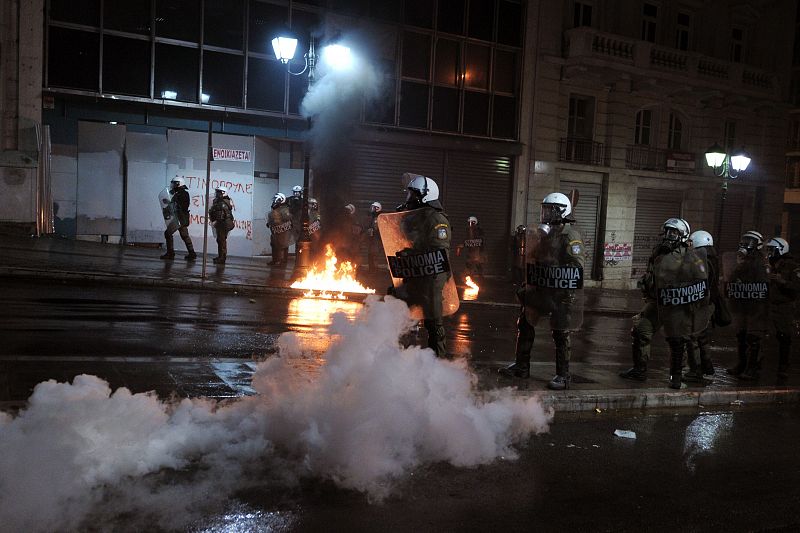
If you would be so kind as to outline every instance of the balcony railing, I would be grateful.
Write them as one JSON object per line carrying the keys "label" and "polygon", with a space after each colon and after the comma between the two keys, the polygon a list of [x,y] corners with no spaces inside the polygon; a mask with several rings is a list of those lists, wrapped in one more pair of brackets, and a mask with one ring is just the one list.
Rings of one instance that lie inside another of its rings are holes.
{"label": "balcony railing", "polygon": [[628,69],[632,66],[637,68],[666,73],[683,78],[691,85],[723,85],[728,89],[736,86],[741,90],[761,94],[769,93],[776,96],[779,89],[776,73],[745,65],[722,60],[700,54],[657,45],[650,42],[633,39],[613,34],[600,32],[591,28],[582,27],[569,30],[565,33],[565,43],[564,50],[568,65],[583,58],[592,58],[592,65],[601,66],[596,60],[607,60],[609,66],[613,68],[619,66]]}
{"label": "balcony railing", "polygon": [[800,189],[800,160],[793,157],[791,157],[786,159],[786,174],[785,187],[788,189]]}
{"label": "balcony railing", "polygon": [[631,169],[641,170],[666,171],[666,151],[642,145],[628,145],[626,148],[626,168]]}
{"label": "balcony railing", "polygon": [[565,161],[585,164],[600,165],[604,165],[604,144],[587,139],[564,137],[559,140],[559,161]]}

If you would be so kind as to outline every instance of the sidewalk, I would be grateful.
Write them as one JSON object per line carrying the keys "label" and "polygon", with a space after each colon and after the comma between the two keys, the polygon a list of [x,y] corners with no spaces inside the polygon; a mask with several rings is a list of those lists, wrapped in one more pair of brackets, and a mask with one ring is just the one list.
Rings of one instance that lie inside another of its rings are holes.
{"label": "sidewalk", "polygon": [[[649,381],[641,383],[622,380],[616,373],[630,362],[629,349],[572,357],[573,389],[556,393],[545,388],[553,362],[534,362],[531,380],[505,380],[497,377],[496,370],[501,361],[476,359],[470,363],[478,377],[478,387],[485,391],[512,385],[520,395],[536,394],[559,411],[581,411],[630,408],[673,407],[705,407],[760,403],[800,401],[800,374],[795,367],[788,379],[776,381],[771,338],[762,379],[752,384],[744,384],[725,374],[723,367],[736,356],[728,332],[710,347],[719,367],[712,383],[706,386],[692,384],[686,389],[675,391],[666,387],[666,359],[663,338],[655,339]],[[174,261],[160,261],[161,250],[76,241],[50,237],[36,238],[0,237],[0,277],[7,278],[112,284],[122,286],[250,293],[291,293],[292,268],[274,269],[267,265],[269,258],[230,258],[224,267],[215,266],[208,257],[206,276],[202,278],[202,261],[186,262],[180,252]],[[78,373],[94,373],[108,380],[113,387],[126,386],[135,392],[154,390],[160,395],[234,397],[249,393],[249,378],[255,366],[253,361],[228,359],[116,358],[111,354],[104,360],[69,360],[48,356],[25,359],[0,357],[0,397],[0,408],[18,406],[33,384],[47,379],[68,380]],[[629,318],[639,310],[641,299],[637,291],[586,289],[586,314],[617,322],[616,326],[628,328]],[[518,308],[512,284],[507,279],[485,279],[477,300],[461,302],[465,314],[474,306],[502,311],[508,316]],[[360,281],[381,291],[390,284],[389,272],[383,270],[359,275]],[[582,346],[581,333],[577,333],[574,344],[583,352],[592,347]],[[537,335],[537,343],[550,343],[548,335]]]}

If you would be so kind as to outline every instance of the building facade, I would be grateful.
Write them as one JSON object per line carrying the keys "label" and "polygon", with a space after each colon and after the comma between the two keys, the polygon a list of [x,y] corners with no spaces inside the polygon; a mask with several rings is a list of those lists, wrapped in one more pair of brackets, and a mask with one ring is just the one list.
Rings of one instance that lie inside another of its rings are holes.
{"label": "building facade", "polygon": [[[733,247],[742,230],[756,228],[769,235],[782,231],[781,215],[795,1],[503,0],[81,0],[3,0],[3,31],[0,68],[4,68],[2,193],[15,201],[0,208],[0,220],[81,239],[138,244],[160,243],[163,224],[155,197],[175,174],[185,178],[192,194],[192,236],[202,236],[206,181],[227,186],[236,205],[237,226],[230,237],[232,255],[262,255],[270,252],[265,217],[272,195],[302,183],[304,154],[311,153],[311,195],[321,199],[324,225],[344,203],[354,203],[363,215],[374,200],[390,208],[404,200],[402,172],[414,172],[436,178],[454,228],[454,244],[465,237],[467,216],[477,216],[486,232],[491,274],[506,274],[510,261],[510,234],[518,224],[537,224],[540,198],[553,190],[581,192],[576,213],[585,234],[591,285],[634,287],[665,219],[675,215],[713,233],[722,252]],[[336,41],[347,43],[364,60],[357,76],[326,93],[332,79],[319,69],[310,93],[308,73],[294,77],[272,56],[269,40],[288,27],[299,38],[298,55],[287,67],[300,73],[312,36],[317,47]],[[702,154],[716,141],[730,151],[743,146],[753,158],[749,171],[729,184],[725,201],[720,200],[722,180],[705,167]],[[209,146],[240,155],[208,162]]]}

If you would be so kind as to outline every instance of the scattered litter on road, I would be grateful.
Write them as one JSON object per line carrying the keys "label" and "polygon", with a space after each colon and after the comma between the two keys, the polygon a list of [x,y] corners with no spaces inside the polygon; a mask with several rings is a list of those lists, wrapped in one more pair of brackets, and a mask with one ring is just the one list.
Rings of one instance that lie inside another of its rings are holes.
{"label": "scattered litter on road", "polygon": [[622,430],[619,429],[615,430],[614,435],[619,437],[632,439],[636,439],[636,433],[632,431],[626,430]]}
{"label": "scattered litter on road", "polygon": [[600,446],[595,444],[593,444],[592,447],[596,448],[600,448]]}
{"label": "scattered litter on road", "polygon": [[599,408],[597,408],[594,410],[598,413],[600,413],[603,411]]}
{"label": "scattered litter on road", "polygon": [[741,400],[735,400],[730,402],[730,405],[742,405],[743,403],[743,401]]}
{"label": "scattered litter on road", "polygon": [[254,299],[249,299],[249,302],[252,303],[256,303],[256,300]]}

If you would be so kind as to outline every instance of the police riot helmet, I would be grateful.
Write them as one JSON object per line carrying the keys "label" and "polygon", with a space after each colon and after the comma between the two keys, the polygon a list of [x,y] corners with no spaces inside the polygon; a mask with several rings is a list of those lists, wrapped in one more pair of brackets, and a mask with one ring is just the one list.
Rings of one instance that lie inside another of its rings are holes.
{"label": "police riot helmet", "polygon": [[227,188],[223,186],[217,186],[216,188],[215,186],[215,191],[221,193],[220,195],[222,196],[226,196],[228,193]]}
{"label": "police riot helmet", "polygon": [[477,217],[473,216],[469,216],[468,219],[468,224],[471,225],[477,225],[478,223],[478,221]]}
{"label": "police riot helmet", "polygon": [[416,199],[419,203],[424,204],[439,199],[439,190],[438,186],[434,180],[425,176],[407,173],[406,176],[412,177],[407,186],[409,193],[409,200]]}
{"label": "police riot helmet", "polygon": [[762,234],[754,230],[748,230],[741,237],[739,245],[739,250],[745,253],[751,253],[762,248],[764,243],[764,239]]}
{"label": "police riot helmet", "polygon": [[299,197],[302,195],[303,187],[299,185],[296,185],[292,187],[292,193],[294,197]]}
{"label": "police riot helmet", "polygon": [[371,204],[370,208],[373,213],[380,213],[382,210],[382,206],[380,202],[375,201]]}
{"label": "police riot helmet", "polygon": [[286,201],[286,196],[282,193],[276,193],[273,198],[272,207],[275,208],[279,206],[284,204]]}
{"label": "police riot helmet", "polygon": [[548,225],[562,223],[567,220],[572,213],[572,207],[571,202],[565,194],[556,192],[545,195],[541,205],[541,224]]}
{"label": "police riot helmet", "polygon": [[776,258],[784,255],[789,252],[789,245],[787,241],[779,237],[775,237],[769,240],[766,245],[768,250],[768,256],[771,258]]}
{"label": "police riot helmet", "polygon": [[181,187],[185,185],[185,182],[184,178],[176,175],[171,181],[170,183],[176,188]]}
{"label": "police riot helmet", "polygon": [[663,229],[662,234],[665,241],[675,245],[686,242],[689,236],[690,229],[687,222],[683,219],[679,218],[670,218],[663,224],[662,229]]}
{"label": "police riot helmet", "polygon": [[523,225],[518,225],[516,229],[516,233],[525,233],[527,230],[525,226]]}
{"label": "police riot helmet", "polygon": [[317,209],[318,207],[318,203],[317,199],[312,197],[313,198],[309,198],[308,202],[311,209]]}
{"label": "police riot helmet", "polygon": [[698,230],[691,233],[689,237],[693,247],[696,248],[711,246],[713,246],[713,238],[709,232],[702,230]]}
{"label": "police riot helmet", "polygon": [[355,213],[355,206],[352,204],[348,204],[344,206],[345,211],[349,214],[351,215]]}

